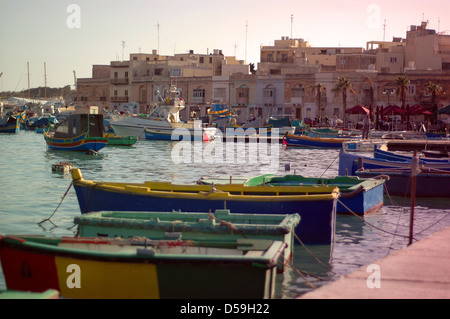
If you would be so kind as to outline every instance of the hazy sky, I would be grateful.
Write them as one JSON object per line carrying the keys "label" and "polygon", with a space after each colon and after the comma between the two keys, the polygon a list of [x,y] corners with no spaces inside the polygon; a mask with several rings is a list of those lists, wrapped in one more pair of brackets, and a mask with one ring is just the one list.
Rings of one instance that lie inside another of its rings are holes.
{"label": "hazy sky", "polygon": [[[313,46],[340,46],[365,47],[368,40],[383,40],[383,24],[386,19],[385,40],[392,40],[392,36],[405,37],[409,25],[418,25],[424,19],[429,21],[429,27],[450,34],[450,0],[412,0],[408,1],[378,0],[353,0],[343,1],[321,0],[230,0],[226,1],[196,0],[168,0],[163,1],[141,0],[0,0],[0,72],[4,72],[0,80],[0,91],[28,89],[27,61],[30,63],[30,87],[45,86],[44,61],[47,67],[47,86],[60,87],[74,84],[73,70],[79,78],[91,77],[92,64],[108,64],[114,60],[122,60],[122,51],[127,61],[130,53],[149,52],[158,48],[158,23],[159,27],[159,52],[166,56],[193,50],[197,53],[210,53],[215,49],[221,49],[226,56],[235,56],[250,63],[258,64],[260,45],[269,45],[283,36],[291,36],[305,39]],[[126,44],[123,50],[122,41]]]}

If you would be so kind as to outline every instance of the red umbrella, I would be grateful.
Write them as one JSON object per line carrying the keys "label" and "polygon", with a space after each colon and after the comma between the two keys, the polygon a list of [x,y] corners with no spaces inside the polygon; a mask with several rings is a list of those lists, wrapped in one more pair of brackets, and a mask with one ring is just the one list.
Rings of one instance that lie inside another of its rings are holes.
{"label": "red umbrella", "polygon": [[402,115],[407,113],[407,110],[403,109],[400,107],[396,105],[388,105],[383,111],[383,115]]}
{"label": "red umbrella", "polygon": [[361,105],[358,105],[351,108],[346,111],[347,114],[370,114],[370,110],[365,107]]}

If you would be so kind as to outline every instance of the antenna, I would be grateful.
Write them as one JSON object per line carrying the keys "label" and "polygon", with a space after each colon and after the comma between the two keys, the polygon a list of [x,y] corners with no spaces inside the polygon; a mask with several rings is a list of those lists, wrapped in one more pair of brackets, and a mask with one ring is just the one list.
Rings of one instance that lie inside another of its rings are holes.
{"label": "antenna", "polygon": [[122,61],[124,61],[124,55],[125,41],[122,41]]}
{"label": "antenna", "polygon": [[291,15],[291,28],[290,39],[294,38],[293,37],[293,25],[294,17],[292,13]]}
{"label": "antenna", "polygon": [[44,62],[44,74],[45,82],[45,86],[44,93],[45,91],[44,95],[45,93],[45,98],[47,98],[46,94],[47,86],[47,81],[46,66],[46,62]]}
{"label": "antenna", "polygon": [[385,42],[385,35],[387,23],[386,25],[386,19],[384,20],[383,29],[383,42]]}
{"label": "antenna", "polygon": [[246,36],[245,51],[245,59],[244,63],[247,63],[247,46],[248,30],[248,19],[246,22]]}
{"label": "antenna", "polygon": [[160,54],[160,26],[159,21],[156,26],[157,26],[158,36],[158,54]]}

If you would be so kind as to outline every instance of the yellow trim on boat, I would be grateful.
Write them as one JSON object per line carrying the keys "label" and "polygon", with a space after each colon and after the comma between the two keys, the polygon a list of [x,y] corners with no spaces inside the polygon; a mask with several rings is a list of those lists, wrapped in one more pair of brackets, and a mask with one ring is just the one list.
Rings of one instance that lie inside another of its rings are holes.
{"label": "yellow trim on boat", "polygon": [[178,185],[166,182],[146,182],[142,184],[132,183],[104,182],[95,182],[83,179],[80,169],[73,169],[72,174],[74,185],[77,185],[112,192],[169,198],[179,198],[194,199],[194,198],[214,200],[218,198],[225,198],[229,200],[268,201],[305,200],[326,200],[337,199],[339,195],[339,189],[334,186],[246,186],[238,184],[230,184],[213,186],[207,185]]}

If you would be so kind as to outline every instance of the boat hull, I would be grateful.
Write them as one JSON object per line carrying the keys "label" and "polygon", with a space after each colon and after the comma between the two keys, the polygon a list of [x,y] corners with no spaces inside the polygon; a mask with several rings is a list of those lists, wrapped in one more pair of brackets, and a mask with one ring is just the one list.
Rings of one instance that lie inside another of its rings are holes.
{"label": "boat hull", "polygon": [[11,120],[4,124],[0,124],[0,133],[18,133],[20,129],[20,124],[18,116],[17,118],[11,117]]}
{"label": "boat hull", "polygon": [[59,138],[51,138],[44,134],[45,140],[49,149],[52,150],[78,151],[95,151],[97,152],[105,147],[108,143],[108,139],[104,138],[97,137],[93,138],[87,138],[83,136],[78,138],[69,139]]}
{"label": "boat hull", "polygon": [[232,214],[227,210],[218,210],[213,213],[167,212],[95,212],[75,217],[74,222],[78,227],[78,236],[85,237],[132,238],[136,236],[150,238],[154,240],[166,239],[174,239],[191,240],[198,242],[217,240],[235,240],[243,238],[270,240],[284,242],[286,246],[282,261],[279,265],[280,271],[284,271],[284,265],[288,263],[293,257],[294,238],[293,233],[300,221],[300,216],[296,214],[286,215],[262,214]]}
{"label": "boat hull", "polygon": [[236,254],[236,248],[233,249],[234,255],[227,255],[216,252],[212,255],[199,254],[202,247],[188,247],[185,242],[166,242],[164,247],[166,252],[147,248],[147,246],[113,245],[107,239],[69,238],[32,240],[22,238],[0,237],[0,256],[7,289],[41,292],[51,289],[58,290],[63,298],[134,299],[179,299],[244,298],[261,299],[274,297],[276,272],[276,262],[285,246],[282,242],[270,242],[259,257],[247,255],[241,251],[240,255]]}
{"label": "boat hull", "polygon": [[350,177],[340,176],[333,178],[324,178],[306,177],[299,175],[276,176],[269,174],[263,175],[248,179],[208,179],[202,178],[196,183],[209,185],[213,184],[225,184],[230,182],[247,186],[259,186],[263,185],[280,186],[314,186],[319,187],[323,185],[334,186],[339,188],[340,196],[337,203],[337,214],[349,214],[353,213],[359,215],[369,214],[378,210],[383,206],[384,200],[384,180],[376,179],[361,179],[357,177]]}
{"label": "boat hull", "polygon": [[338,138],[329,138],[313,137],[297,135],[293,135],[287,134],[283,141],[285,145],[290,146],[298,147],[313,148],[328,148],[326,149],[333,148],[338,149],[342,148],[342,143],[349,140],[348,139]]}
{"label": "boat hull", "polygon": [[336,208],[338,193],[334,191],[327,194],[322,193],[311,195],[285,196],[264,195],[271,190],[260,190],[261,195],[233,195],[226,191],[220,191],[220,185],[216,185],[218,192],[208,192],[212,189],[207,185],[203,192],[198,190],[199,186],[189,185],[182,192],[153,190],[151,184],[128,185],[115,183],[108,185],[83,180],[78,169],[72,171],[74,186],[82,214],[98,211],[170,211],[175,210],[193,212],[207,212],[211,210],[228,209],[233,213],[252,214],[300,214],[301,222],[295,230],[295,234],[305,243],[314,244],[331,244],[334,240],[336,217]]}
{"label": "boat hull", "polygon": [[[416,190],[415,197],[431,198],[450,198],[450,173],[446,174],[428,173],[421,173],[417,177]],[[399,196],[404,196],[411,197],[411,171],[401,171],[403,172],[384,170],[378,170],[374,171],[366,170],[356,171],[356,175],[363,178],[373,178],[379,176],[383,176],[389,178],[386,182],[387,193],[390,195]]]}

